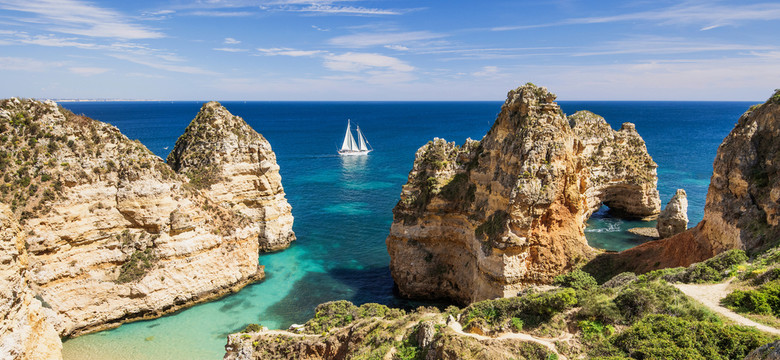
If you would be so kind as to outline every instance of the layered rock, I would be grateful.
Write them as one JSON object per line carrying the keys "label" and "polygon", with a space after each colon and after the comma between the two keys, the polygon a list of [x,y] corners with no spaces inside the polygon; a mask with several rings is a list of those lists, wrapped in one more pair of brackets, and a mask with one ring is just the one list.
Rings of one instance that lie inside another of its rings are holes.
{"label": "layered rock", "polygon": [[666,238],[681,233],[687,229],[688,219],[687,212],[688,204],[686,192],[682,189],[678,189],[675,194],[660,214],[658,218],[657,226],[656,227],[660,238]]}
{"label": "layered rock", "polygon": [[595,255],[584,238],[584,221],[604,203],[623,215],[644,218],[659,214],[660,202],[656,188],[656,165],[647,153],[644,143],[632,124],[627,123],[618,131],[612,130],[603,118],[587,112],[578,112],[567,119],[554,101],[555,96],[543,88],[528,84],[510,92],[494,125],[481,141],[468,140],[461,147],[438,138],[420,148],[399,202],[394,209],[394,221],[386,241],[391,260],[391,272],[403,296],[422,298],[448,298],[465,303],[483,299],[514,295],[527,285],[550,283],[555,276],[569,270]]}
{"label": "layered rock", "polygon": [[715,253],[735,248],[754,250],[777,244],[780,232],[780,140],[780,91],[778,91],[763,105],[753,107],[741,116],[734,128],[719,147],[713,165],[713,172],[706,200],[702,231],[709,240]]}
{"label": "layered rock", "polygon": [[695,262],[700,262],[726,250],[741,249],[751,252],[759,251],[777,245],[780,234],[778,211],[780,207],[780,130],[780,91],[776,91],[774,95],[763,104],[752,107],[741,116],[734,128],[719,146],[713,165],[713,172],[705,203],[703,220],[695,227],[666,239],[646,243],[620,253],[602,255],[588,266],[609,271],[604,276],[625,271],[644,272],[667,267],[687,266]]}
{"label": "layered rock", "polygon": [[62,344],[59,337],[52,324],[48,321],[42,304],[39,300],[34,298],[34,293],[29,286],[29,260],[25,246],[24,233],[8,207],[0,203],[0,359],[38,359],[45,360],[62,358],[61,353]]}
{"label": "layered rock", "polygon": [[70,113],[52,102],[44,103],[28,100],[9,99],[0,101],[0,141],[4,150],[0,152],[0,170],[6,175],[0,181],[1,201],[9,204],[23,225],[30,262],[30,285],[41,299],[51,307],[53,325],[61,336],[70,336],[118,325],[122,322],[156,316],[236,290],[263,277],[263,268],[258,263],[260,225],[247,216],[212,200],[138,142],[129,140],[113,126]]}
{"label": "layered rock", "polygon": [[187,175],[195,186],[202,189],[205,194],[227,208],[231,208],[250,218],[260,226],[259,242],[261,251],[273,251],[285,248],[296,238],[292,230],[293,220],[291,207],[285,198],[275,154],[267,140],[250,127],[242,118],[233,115],[217,102],[209,102],[203,106],[193,121],[189,124],[184,133],[177,141],[173,150],[169,155],[167,161],[175,171]]}

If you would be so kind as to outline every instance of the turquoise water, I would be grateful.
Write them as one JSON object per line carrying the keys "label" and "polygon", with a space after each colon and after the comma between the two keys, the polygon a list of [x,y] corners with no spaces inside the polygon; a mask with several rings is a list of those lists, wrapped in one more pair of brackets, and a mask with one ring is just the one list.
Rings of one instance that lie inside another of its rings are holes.
{"label": "turquoise water", "polygon": [[[289,250],[260,256],[260,263],[266,266],[267,279],[217,301],[196,306],[163,318],[127,324],[116,329],[67,340],[64,344],[65,359],[221,359],[227,334],[242,329],[247,323],[260,323],[271,328],[280,328],[308,320],[317,304],[330,300],[347,299],[356,303],[377,302],[395,306],[414,306],[418,304],[395,297],[384,241],[392,221],[392,211],[412,163],[416,149],[435,136],[462,143],[467,137],[479,139],[490,127],[500,109],[501,102],[357,102],[310,102],[224,102],[225,106],[234,114],[241,116],[268,139],[276,153],[288,199],[293,208],[297,240]],[[715,151],[738,117],[752,103],[694,102],[560,102],[566,113],[587,109],[604,116],[616,129],[625,121],[634,122],[647,143],[649,151],[659,165],[659,190],[666,203],[679,186],[689,193],[689,215],[694,223],[700,220]],[[118,126],[130,139],[138,139],[163,159],[203,103],[198,102],[144,103],[65,103],[66,108]],[[590,243],[597,247],[618,250],[634,246],[638,240],[623,231],[627,228],[652,224],[614,219],[604,210],[592,217],[586,233]],[[375,149],[368,157],[341,157],[334,155],[342,137],[347,117],[358,123]]]}

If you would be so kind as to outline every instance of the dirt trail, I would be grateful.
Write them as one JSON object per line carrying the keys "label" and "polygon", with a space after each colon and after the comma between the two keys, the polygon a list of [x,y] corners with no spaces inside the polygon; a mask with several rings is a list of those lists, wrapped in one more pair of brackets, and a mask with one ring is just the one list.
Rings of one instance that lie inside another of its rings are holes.
{"label": "dirt trail", "polygon": [[448,325],[453,331],[463,336],[468,336],[480,340],[493,340],[516,339],[533,342],[537,343],[544,346],[557,355],[559,360],[568,360],[568,358],[562,354],[558,352],[554,341],[565,341],[571,339],[573,335],[569,333],[567,333],[557,338],[541,338],[523,333],[509,333],[501,335],[497,337],[491,337],[475,334],[464,332],[461,325],[455,321],[451,321]]}
{"label": "dirt trail", "polygon": [[780,335],[780,329],[761,324],[744,317],[727,308],[720,305],[720,300],[726,296],[730,292],[728,289],[730,282],[715,284],[672,284],[686,295],[696,300],[717,313],[731,320],[740,325],[755,327],[759,330],[776,335]]}

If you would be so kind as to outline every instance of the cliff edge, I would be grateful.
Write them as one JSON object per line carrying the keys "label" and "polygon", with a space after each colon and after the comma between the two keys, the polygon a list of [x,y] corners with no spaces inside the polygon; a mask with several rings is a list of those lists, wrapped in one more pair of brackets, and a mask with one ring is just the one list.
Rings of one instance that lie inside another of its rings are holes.
{"label": "cliff edge", "polygon": [[227,208],[232,208],[256,222],[260,226],[259,242],[261,251],[273,251],[287,248],[295,238],[292,228],[293,222],[291,207],[285,198],[275,154],[267,140],[253,129],[241,118],[233,115],[217,102],[210,102],[203,105],[200,111],[177,141],[166,162],[176,171],[189,177],[190,183],[200,189],[209,197]]}
{"label": "cliff edge", "polygon": [[587,245],[584,235],[584,221],[604,203],[626,217],[651,218],[660,212],[660,200],[656,187],[656,168],[633,124],[625,123],[619,131],[613,131],[603,118],[588,112],[579,112],[567,118],[554,101],[556,96],[544,88],[527,84],[510,92],[494,125],[481,141],[468,140],[461,147],[437,138],[419,149],[399,202],[393,210],[394,220],[386,243],[391,259],[391,272],[402,295],[417,298],[447,298],[466,303],[490,298],[512,296],[528,285],[550,283],[554,276],[568,271],[592,258],[596,252]]}
{"label": "cliff edge", "polygon": [[264,276],[263,267],[258,264],[260,225],[242,212],[227,207],[196,187],[187,177],[178,174],[139,142],[130,140],[111,125],[73,114],[53,103],[11,98],[0,101],[0,168],[4,175],[0,182],[0,202],[7,203],[22,225],[29,261],[30,287],[37,298],[48,304],[52,313],[51,322],[61,336],[75,336],[83,333],[117,326],[123,322],[154,317],[234,291]]}
{"label": "cliff edge", "polygon": [[610,253],[601,255],[587,266],[588,270],[606,277],[624,271],[640,273],[662,268],[683,266],[702,261],[729,249],[742,249],[750,253],[759,252],[778,245],[780,235],[780,162],[780,89],[763,104],[753,106],[740,117],[734,128],[719,146],[713,165],[713,172],[705,203],[703,220],[695,227],[666,239],[646,243],[619,253]]}

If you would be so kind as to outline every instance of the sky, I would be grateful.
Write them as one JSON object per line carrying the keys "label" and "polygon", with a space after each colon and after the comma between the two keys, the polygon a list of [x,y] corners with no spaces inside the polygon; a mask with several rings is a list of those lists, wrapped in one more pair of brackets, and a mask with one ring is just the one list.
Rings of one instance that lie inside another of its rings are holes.
{"label": "sky", "polygon": [[422,1],[392,0],[170,0],[164,1],[0,0],[0,97],[87,99],[358,101],[407,100],[503,100],[509,90],[529,82],[548,87],[561,100],[691,100],[764,101],[780,84],[780,1],[676,1],[654,0],[587,1],[569,0],[448,0]]}

